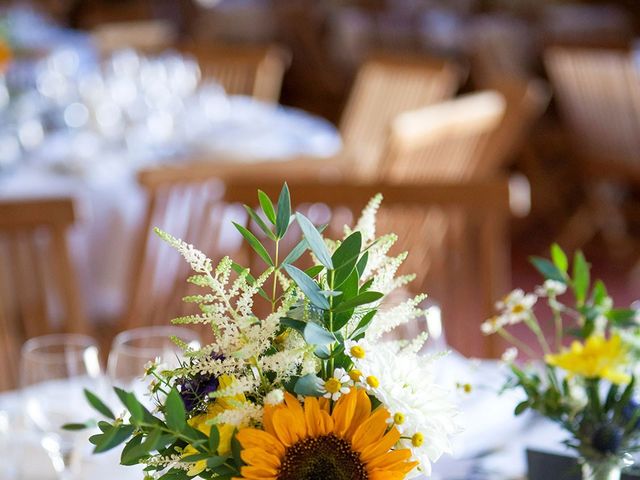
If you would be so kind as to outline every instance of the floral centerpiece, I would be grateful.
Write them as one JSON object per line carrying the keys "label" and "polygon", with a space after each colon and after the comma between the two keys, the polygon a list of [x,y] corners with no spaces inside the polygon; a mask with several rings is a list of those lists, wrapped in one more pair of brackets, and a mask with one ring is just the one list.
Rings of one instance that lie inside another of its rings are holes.
{"label": "floral centerpiece", "polygon": [[[558,245],[552,245],[551,260],[533,257],[532,262],[545,278],[545,282],[532,293],[515,290],[496,305],[500,313],[482,324],[483,334],[498,334],[514,345],[502,356],[510,368],[510,377],[505,388],[520,388],[527,397],[515,409],[516,415],[530,409],[561,425],[570,435],[567,445],[576,450],[582,465],[584,479],[601,480],[619,479],[622,467],[630,463],[631,454],[640,448],[640,409],[635,399],[636,368],[640,344],[636,335],[638,328],[638,313],[634,309],[615,309],[604,285],[600,280],[591,284],[590,267],[581,252],[576,253],[571,271],[567,256]],[[509,331],[515,324],[524,324],[538,341],[541,355]],[[552,341],[543,333],[543,325],[534,312],[534,306],[540,299],[545,301],[551,329],[556,331]],[[534,362],[523,367],[517,363],[518,348]]]}
{"label": "floral centerpiece", "polygon": [[[300,213],[291,214],[289,191],[285,183],[276,205],[259,190],[260,212],[246,206],[247,212],[274,248],[268,249],[258,237],[241,225],[235,226],[267,267],[257,275],[226,257],[216,265],[192,246],[160,230],[156,233],[184,256],[195,272],[187,281],[204,289],[204,293],[183,299],[198,306],[198,313],[172,320],[177,324],[203,324],[211,331],[212,343],[194,350],[176,338],[175,342],[184,349],[184,360],[178,369],[167,371],[152,362],[145,373],[152,379],[150,389],[156,410],[150,411],[130,392],[115,390],[128,412],[119,418],[95,395],[87,391],[88,400],[107,420],[98,422],[100,432],[89,439],[100,453],[125,443],[120,462],[125,465],[144,464],[149,479],[186,480],[195,476],[203,479],[302,480],[326,479],[375,480],[398,480],[431,473],[431,464],[450,449],[450,436],[460,428],[447,390],[434,383],[434,365],[438,358],[418,355],[427,335],[408,341],[383,341],[384,334],[426,313],[420,307],[424,294],[390,307],[382,304],[389,293],[411,281],[412,276],[395,276],[406,255],[387,255],[397,238],[392,234],[375,238],[375,217],[382,197],[372,198],[354,229],[346,227],[342,241],[323,240],[320,228]],[[303,236],[286,256],[282,251],[282,240],[296,221]],[[303,270],[294,265],[309,249],[314,265]],[[255,313],[254,301],[265,301],[271,313],[260,319]],[[75,424],[67,428],[84,428],[91,424]]]}

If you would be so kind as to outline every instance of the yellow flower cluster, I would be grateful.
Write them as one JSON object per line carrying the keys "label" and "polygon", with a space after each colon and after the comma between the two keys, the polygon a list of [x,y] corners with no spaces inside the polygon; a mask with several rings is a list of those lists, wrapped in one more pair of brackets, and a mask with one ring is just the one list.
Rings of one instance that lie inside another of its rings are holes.
{"label": "yellow flower cluster", "polygon": [[613,335],[608,339],[600,335],[592,335],[583,343],[574,340],[569,349],[557,354],[549,354],[545,356],[546,363],[566,370],[571,375],[576,375],[588,378],[601,378],[606,379],[616,384],[625,384],[630,382],[631,376],[623,370],[628,363],[628,347],[624,345],[618,335]]}

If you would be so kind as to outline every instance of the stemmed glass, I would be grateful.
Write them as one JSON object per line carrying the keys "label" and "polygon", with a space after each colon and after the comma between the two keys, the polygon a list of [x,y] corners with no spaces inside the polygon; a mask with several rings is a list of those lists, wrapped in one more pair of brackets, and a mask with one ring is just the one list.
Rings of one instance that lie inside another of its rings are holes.
{"label": "stemmed glass", "polygon": [[145,368],[149,362],[154,362],[168,369],[177,368],[183,357],[183,350],[171,340],[172,336],[178,338],[193,348],[200,348],[200,338],[196,332],[184,328],[168,326],[157,326],[155,327],[146,327],[125,331],[117,335],[113,342],[108,361],[108,375],[113,385],[133,391],[141,401],[147,390],[149,382],[144,376]]}
{"label": "stemmed glass", "polygon": [[42,435],[42,445],[49,455],[60,480],[69,480],[75,477],[74,467],[78,464],[79,444],[84,438],[81,433],[62,430],[62,426],[67,423],[77,423],[79,418],[89,418],[93,415],[82,393],[85,388],[95,391],[100,387],[101,370],[97,344],[91,337],[71,334],[60,334],[33,338],[26,342],[21,351],[21,364],[20,377],[25,409],[28,420]]}

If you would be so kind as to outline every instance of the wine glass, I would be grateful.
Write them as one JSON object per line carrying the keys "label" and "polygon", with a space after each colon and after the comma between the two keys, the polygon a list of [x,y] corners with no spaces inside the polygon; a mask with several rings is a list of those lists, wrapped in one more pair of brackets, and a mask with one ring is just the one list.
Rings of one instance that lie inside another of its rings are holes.
{"label": "wine glass", "polygon": [[108,359],[108,375],[113,385],[133,391],[139,399],[145,403],[142,398],[147,392],[149,380],[144,378],[147,365],[152,362],[158,365],[158,370],[178,368],[183,358],[183,350],[173,342],[172,337],[176,337],[195,349],[200,347],[200,339],[198,334],[192,330],[184,328],[169,326],[155,326],[153,327],[143,327],[122,332],[115,337]]}
{"label": "wine glass", "polygon": [[25,411],[30,424],[42,434],[41,442],[51,460],[60,480],[69,480],[75,478],[75,468],[78,464],[81,448],[78,448],[86,436],[81,433],[62,430],[62,426],[67,423],[73,423],[90,418],[93,414],[84,397],[83,389],[96,390],[100,387],[101,369],[97,344],[91,337],[74,334],[59,334],[32,338],[23,345],[21,352],[21,363],[20,378]]}

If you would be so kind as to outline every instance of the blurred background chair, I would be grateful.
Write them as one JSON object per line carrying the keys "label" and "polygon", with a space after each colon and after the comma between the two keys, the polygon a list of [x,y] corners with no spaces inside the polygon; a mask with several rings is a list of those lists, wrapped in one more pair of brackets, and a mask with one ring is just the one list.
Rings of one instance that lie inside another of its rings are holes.
{"label": "blurred background chair", "polygon": [[115,51],[128,48],[147,53],[159,53],[171,47],[177,39],[177,32],[171,23],[161,20],[141,20],[135,21],[104,23],[95,27],[91,33],[91,38],[101,55],[105,56]]}
{"label": "blurred background chair", "polygon": [[181,52],[192,56],[197,60],[201,70],[203,78],[216,81],[224,88],[226,93],[232,95],[247,95],[266,102],[277,103],[280,97],[283,77],[291,62],[291,55],[289,51],[275,45],[262,46],[222,45],[213,42],[205,43],[201,41],[183,44],[179,47]]}
{"label": "blurred background chair", "polygon": [[628,254],[633,250],[627,232],[625,217],[621,208],[630,186],[640,183],[640,74],[630,53],[614,50],[573,49],[555,48],[545,52],[545,63],[554,88],[557,101],[562,117],[568,128],[572,149],[575,156],[575,172],[583,180],[584,202],[578,206],[559,238],[560,243],[570,249],[581,247],[600,232],[614,253],[621,255]]}
{"label": "blurred background chair", "polygon": [[22,201],[0,201],[0,342],[3,347],[0,351],[0,363],[10,367],[0,375],[0,389],[16,387],[17,363],[20,357],[15,354],[26,339],[50,333],[85,333],[88,328],[82,307],[73,267],[70,260],[66,237],[68,230],[77,220],[72,201],[68,199],[54,200]]}
{"label": "blurred background chair", "polygon": [[344,142],[344,157],[356,163],[358,174],[364,176],[376,175],[376,168],[382,154],[391,123],[396,116],[405,111],[414,110],[451,97],[455,94],[464,78],[464,72],[454,63],[431,59],[382,55],[373,58],[363,64],[359,71],[342,115],[339,128]]}

